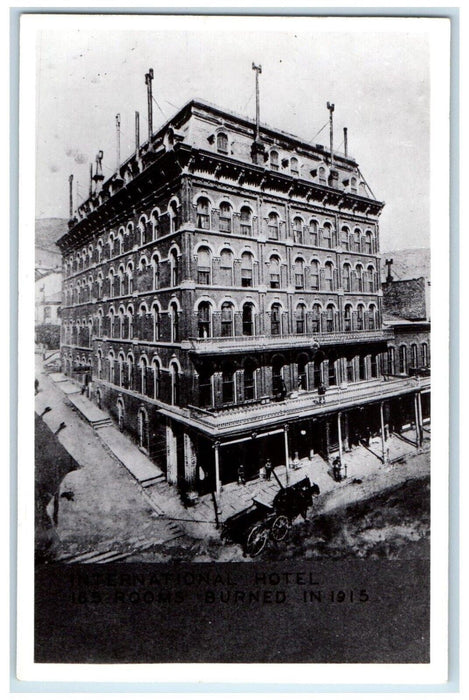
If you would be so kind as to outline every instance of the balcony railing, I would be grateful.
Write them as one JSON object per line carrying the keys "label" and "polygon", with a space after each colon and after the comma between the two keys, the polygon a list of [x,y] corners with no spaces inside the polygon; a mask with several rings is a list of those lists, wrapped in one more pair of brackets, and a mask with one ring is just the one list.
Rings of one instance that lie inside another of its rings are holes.
{"label": "balcony railing", "polygon": [[288,347],[303,347],[317,344],[320,346],[324,345],[382,341],[391,338],[393,334],[393,329],[375,329],[377,330],[347,331],[336,331],[313,334],[280,334],[272,336],[263,335],[214,337],[210,338],[190,338],[188,342],[192,350],[200,354],[206,354],[221,351],[236,351],[243,352],[247,349],[254,349]]}
{"label": "balcony railing", "polygon": [[287,420],[292,417],[300,418],[346,408],[388,399],[404,394],[430,389],[430,377],[402,378],[376,379],[345,386],[332,387],[327,391],[325,404],[320,404],[316,390],[297,393],[280,402],[270,401],[248,405],[242,405],[213,411],[192,406],[189,407],[190,417],[215,433],[232,431],[248,425],[252,428]]}

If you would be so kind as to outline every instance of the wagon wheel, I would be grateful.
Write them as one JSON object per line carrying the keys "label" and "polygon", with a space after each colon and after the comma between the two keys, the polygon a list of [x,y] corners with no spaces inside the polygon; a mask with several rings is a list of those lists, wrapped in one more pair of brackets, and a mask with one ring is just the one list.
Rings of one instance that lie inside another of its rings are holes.
{"label": "wagon wheel", "polygon": [[268,537],[268,533],[263,525],[257,525],[250,530],[246,543],[246,552],[252,557],[258,556],[263,550],[267,542]]}
{"label": "wagon wheel", "polygon": [[287,535],[290,528],[290,522],[287,516],[283,515],[278,515],[274,520],[271,527],[271,535],[274,540],[278,542],[284,540]]}

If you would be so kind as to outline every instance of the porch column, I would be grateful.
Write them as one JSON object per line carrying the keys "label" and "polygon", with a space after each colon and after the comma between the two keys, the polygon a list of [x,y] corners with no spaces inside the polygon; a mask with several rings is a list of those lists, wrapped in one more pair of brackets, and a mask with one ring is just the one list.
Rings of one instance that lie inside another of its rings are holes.
{"label": "porch column", "polygon": [[422,432],[421,411],[421,407],[420,394],[418,391],[414,396],[415,421],[416,431],[416,445],[418,449],[422,444]]}
{"label": "porch column", "polygon": [[338,434],[339,457],[341,463],[342,463],[343,453],[342,439],[341,418],[341,412],[338,412],[337,416]]}
{"label": "porch column", "polygon": [[196,484],[197,474],[197,456],[192,437],[188,433],[184,432],[184,473],[186,485],[191,488],[194,488]]}
{"label": "porch column", "polygon": [[218,496],[221,491],[220,471],[219,462],[219,450],[220,442],[216,441],[213,445],[214,451],[215,473],[215,480],[216,492]]}
{"label": "porch column", "polygon": [[384,413],[384,403],[380,401],[380,410],[381,432],[382,456],[383,464],[387,464],[386,438],[385,430]]}
{"label": "porch column", "polygon": [[286,483],[288,486],[289,480],[289,453],[288,432],[288,425],[284,425],[284,437],[285,449],[286,471]]}
{"label": "porch column", "polygon": [[177,451],[176,436],[173,429],[171,420],[168,420],[166,426],[166,449],[167,471],[166,477],[169,484],[175,484],[177,481]]}
{"label": "porch column", "polygon": [[349,450],[350,452],[349,431],[349,418],[348,413],[344,413],[343,415],[344,439],[343,443],[344,445],[344,451],[348,452]]}

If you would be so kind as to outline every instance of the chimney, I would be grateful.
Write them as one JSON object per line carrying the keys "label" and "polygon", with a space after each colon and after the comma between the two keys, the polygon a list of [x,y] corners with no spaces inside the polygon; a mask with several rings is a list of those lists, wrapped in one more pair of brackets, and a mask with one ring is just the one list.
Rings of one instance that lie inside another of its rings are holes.
{"label": "chimney", "polygon": [[330,169],[333,170],[333,113],[336,106],[332,103],[327,102],[327,108],[330,114],[329,116],[330,130]]}
{"label": "chimney", "polygon": [[255,81],[256,103],[256,116],[255,137],[251,149],[251,155],[254,164],[264,164],[264,159],[265,147],[260,138],[260,104],[259,81],[259,76],[262,72],[262,65],[256,65],[253,61],[252,68],[256,72]]}
{"label": "chimney", "polygon": [[153,131],[153,122],[152,99],[152,82],[154,77],[154,73],[152,68],[150,68],[148,73],[145,74],[145,83],[147,86],[147,97],[148,119],[148,141],[150,142]]}
{"label": "chimney", "polygon": [[348,156],[348,131],[347,127],[344,127],[343,131],[344,135],[344,154],[347,159]]}
{"label": "chimney", "polygon": [[138,158],[140,143],[140,121],[139,112],[135,110],[135,147],[136,155]]}
{"label": "chimney", "polygon": [[390,283],[393,282],[393,277],[391,273],[391,267],[393,263],[393,259],[392,258],[390,259],[386,259],[385,262],[386,267],[387,265],[388,270],[386,279],[386,283]]}

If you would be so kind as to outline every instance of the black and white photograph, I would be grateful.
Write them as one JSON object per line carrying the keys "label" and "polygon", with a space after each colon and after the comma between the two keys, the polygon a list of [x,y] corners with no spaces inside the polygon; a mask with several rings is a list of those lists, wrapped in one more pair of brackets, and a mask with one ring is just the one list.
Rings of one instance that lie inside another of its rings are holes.
{"label": "black and white photograph", "polygon": [[[447,319],[445,279],[432,280],[434,256],[448,255],[448,180],[444,162],[436,189],[435,128],[439,127],[444,157],[448,148],[449,20],[426,18],[91,16],[24,17],[21,51],[27,41],[35,88],[29,117],[33,193],[25,229],[34,290],[30,393],[34,404],[34,455],[29,471],[29,555],[34,561],[34,665],[69,664],[403,664],[417,673],[431,663],[431,574],[440,553],[446,527],[444,502],[434,510],[433,435],[444,439],[448,418],[445,403],[446,355],[435,355],[431,337],[432,310],[444,350]],[[444,450],[436,482],[443,496],[449,472]],[[442,86],[443,122],[436,122],[434,89]],[[432,369],[439,374],[440,401],[434,406]],[[443,290],[435,307],[434,285]]]}

